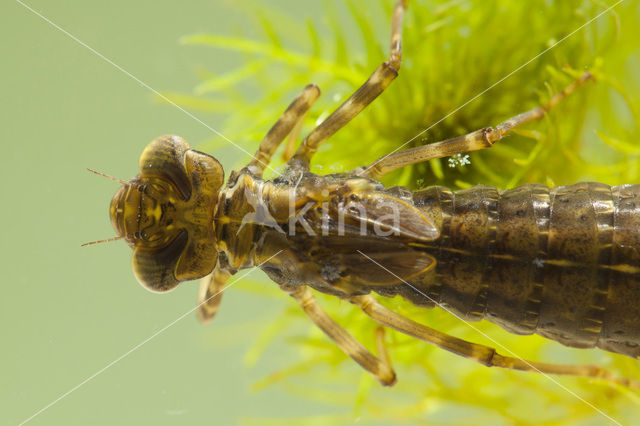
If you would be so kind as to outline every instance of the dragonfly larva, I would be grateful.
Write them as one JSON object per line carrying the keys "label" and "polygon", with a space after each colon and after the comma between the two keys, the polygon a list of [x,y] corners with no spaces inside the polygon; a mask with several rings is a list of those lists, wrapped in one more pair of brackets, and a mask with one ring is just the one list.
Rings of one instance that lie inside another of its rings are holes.
{"label": "dragonfly larva", "polygon": [[352,96],[311,132],[291,154],[285,171],[275,179],[263,180],[263,172],[284,138],[299,131],[301,121],[321,92],[316,85],[306,86],[265,136],[252,160],[242,169],[231,173],[225,184],[223,167],[212,156],[193,150],[181,136],[162,136],[151,142],[141,155],[140,174],[122,185],[111,202],[110,213],[115,231],[134,249],[133,270],[140,283],[152,291],[167,292],[183,281],[201,278],[198,313],[203,322],[213,319],[221,299],[220,290],[236,271],[257,266],[298,302],[310,318],[345,352],[386,386],[397,380],[382,344],[379,358],[370,353],[322,310],[310,289],[333,295],[352,302],[378,323],[488,366],[529,371],[595,377],[640,389],[638,382],[616,377],[596,366],[559,365],[527,361],[498,354],[495,349],[446,335],[385,308],[371,295],[401,296],[416,305],[430,307],[438,305],[467,320],[487,319],[516,334],[538,334],[572,347],[599,348],[637,358],[640,351],[640,185],[608,186],[597,182],[553,188],[529,184],[505,192],[485,185],[458,192],[435,186],[413,192],[401,187],[385,188],[377,179],[396,169],[427,160],[488,148],[518,127],[541,119],[558,103],[592,78],[587,72],[545,104],[496,125],[441,142],[399,151],[350,172],[319,176],[309,171],[310,162],[318,147],[380,95],[399,74],[402,56],[401,24],[408,2],[398,1],[392,17],[390,56]]}

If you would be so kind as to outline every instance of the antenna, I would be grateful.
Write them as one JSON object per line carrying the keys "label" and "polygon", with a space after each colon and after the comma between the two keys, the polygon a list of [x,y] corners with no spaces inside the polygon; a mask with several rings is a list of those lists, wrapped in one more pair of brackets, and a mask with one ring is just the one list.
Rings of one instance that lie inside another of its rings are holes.
{"label": "antenna", "polygon": [[125,181],[111,176],[94,170],[89,168],[87,168],[88,171],[95,174],[106,178],[116,182],[120,183],[124,185],[130,185],[129,183]]}
{"label": "antenna", "polygon": [[85,243],[80,246],[82,247],[107,242],[116,241],[124,238],[124,236],[117,236],[119,237],[114,237],[112,238],[94,241]]}

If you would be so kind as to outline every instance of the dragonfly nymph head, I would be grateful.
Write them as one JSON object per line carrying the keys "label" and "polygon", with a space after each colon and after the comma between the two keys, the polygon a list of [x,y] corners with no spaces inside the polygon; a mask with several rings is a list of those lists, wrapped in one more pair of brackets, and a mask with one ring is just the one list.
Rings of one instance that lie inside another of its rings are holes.
{"label": "dragonfly nymph head", "polygon": [[212,271],[217,259],[213,218],[219,191],[224,181],[224,171],[219,162],[211,156],[192,149],[186,141],[178,136],[169,135],[157,138],[146,147],[140,159],[140,173],[120,188],[111,201],[110,214],[114,229],[134,249],[133,268],[138,281],[150,291],[165,292],[175,288],[180,282],[203,277]]}

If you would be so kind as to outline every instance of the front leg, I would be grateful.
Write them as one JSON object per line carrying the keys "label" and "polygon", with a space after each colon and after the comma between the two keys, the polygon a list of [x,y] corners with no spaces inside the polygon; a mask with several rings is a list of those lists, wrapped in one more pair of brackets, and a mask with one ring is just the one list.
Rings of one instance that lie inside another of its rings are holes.
{"label": "front leg", "polygon": [[291,133],[296,134],[298,131],[307,112],[311,106],[320,95],[320,89],[315,84],[309,84],[303,90],[289,106],[265,136],[253,158],[245,169],[255,176],[261,177],[265,168],[267,167],[275,151],[287,135]]}
{"label": "front leg", "polygon": [[[395,384],[396,380],[396,376],[387,358],[386,351],[382,351],[382,360],[373,355],[345,330],[330,317],[326,313],[320,306],[310,290],[304,286],[281,285],[281,289],[286,292],[296,300],[311,320],[349,356],[353,359],[378,380],[383,386],[391,386]],[[379,349],[384,347],[381,344],[381,334],[377,337]]]}
{"label": "front leg", "polygon": [[217,312],[221,303],[222,293],[228,279],[232,274],[228,272],[217,264],[212,273],[201,279],[198,294],[198,305],[197,315],[201,322],[206,323],[211,321]]}

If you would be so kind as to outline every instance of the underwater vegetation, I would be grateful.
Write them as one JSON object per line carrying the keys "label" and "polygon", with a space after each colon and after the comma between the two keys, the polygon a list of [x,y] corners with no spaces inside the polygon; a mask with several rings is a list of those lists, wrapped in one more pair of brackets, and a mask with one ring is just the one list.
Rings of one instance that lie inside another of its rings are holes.
{"label": "underwater vegetation", "polygon": [[[403,185],[413,189],[440,184],[456,190],[486,183],[505,190],[528,182],[556,186],[583,181],[599,181],[611,185],[640,182],[640,95],[640,48],[635,30],[640,22],[639,2],[627,0],[585,25],[615,2],[588,0],[536,0],[521,2],[493,0],[411,1],[405,20],[403,65],[398,78],[372,105],[322,146],[312,163],[312,171],[319,174],[344,171],[367,164],[408,142],[405,148],[427,144],[491,125],[543,103],[588,69],[596,79],[562,102],[543,121],[528,125],[489,149],[453,159],[438,159],[399,170],[382,179],[388,186]],[[274,344],[289,344],[297,347],[298,360],[283,360],[281,369],[267,373],[256,389],[278,386],[296,396],[314,399],[334,407],[333,414],[292,420],[295,424],[340,423],[359,417],[361,423],[413,423],[570,424],[600,424],[610,421],[592,406],[622,423],[630,423],[640,411],[640,394],[602,381],[556,376],[552,380],[540,375],[487,368],[391,330],[385,336],[399,383],[385,390],[310,323],[294,303],[264,326],[245,360],[250,367]],[[370,76],[387,55],[392,0],[327,2],[322,20],[290,15],[254,1],[232,3],[255,21],[256,34],[196,34],[184,36],[183,43],[237,52],[243,64],[221,75],[202,70],[200,83],[191,94],[164,92],[173,101],[186,108],[227,117],[222,132],[251,153],[296,93],[309,82],[317,83],[324,93],[307,116],[302,133],[306,134]],[[524,359],[560,363],[598,364],[622,376],[640,379],[640,361],[602,351],[570,349],[538,336],[516,336],[484,321],[473,325]],[[496,344],[455,317],[439,309],[423,310],[399,299],[379,300],[404,315],[454,336],[491,346]],[[373,348],[376,325],[350,304],[317,294],[324,308],[368,348]],[[257,281],[240,285],[269,297],[286,297],[274,286]],[[219,137],[198,144],[196,148],[214,155],[229,143]],[[246,419],[248,423],[281,424],[286,419]],[[224,166],[239,168],[247,159],[238,155],[238,163]]]}

